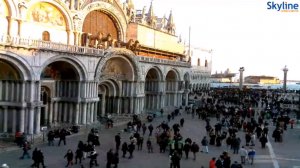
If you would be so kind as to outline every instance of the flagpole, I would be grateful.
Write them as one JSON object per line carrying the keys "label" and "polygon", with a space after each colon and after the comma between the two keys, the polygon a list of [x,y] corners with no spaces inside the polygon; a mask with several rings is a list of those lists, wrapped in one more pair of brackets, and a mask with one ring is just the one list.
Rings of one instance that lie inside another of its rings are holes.
{"label": "flagpole", "polygon": [[189,26],[189,57],[191,57],[191,45],[190,41],[191,37],[191,26]]}

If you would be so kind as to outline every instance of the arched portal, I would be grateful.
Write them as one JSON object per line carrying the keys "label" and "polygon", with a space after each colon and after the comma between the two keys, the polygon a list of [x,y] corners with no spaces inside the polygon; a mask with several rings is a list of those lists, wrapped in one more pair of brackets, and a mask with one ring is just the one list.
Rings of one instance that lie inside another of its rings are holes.
{"label": "arched portal", "polygon": [[146,111],[157,110],[161,109],[163,105],[162,101],[160,84],[161,80],[161,73],[158,68],[154,68],[156,67],[152,68],[147,72],[145,80],[145,107]]}
{"label": "arched portal", "polygon": [[178,89],[178,80],[177,82],[178,77],[176,71],[172,70],[171,70],[167,72],[166,79],[165,78],[166,83],[165,90],[166,90],[165,105],[168,106],[176,106],[177,104],[177,94],[176,96]]}
{"label": "arched portal", "polygon": [[9,10],[8,6],[5,1],[6,0],[0,0],[0,19],[1,27],[0,32],[1,36],[3,34],[7,34],[8,22],[7,18],[10,14],[9,15]]}
{"label": "arched portal", "polygon": [[[133,94],[135,90],[134,82],[132,82],[135,77],[135,70],[133,65],[131,61],[125,57],[120,55],[114,55],[107,60],[102,67],[100,72],[101,72],[99,80],[98,95],[100,101],[98,105],[98,114],[102,115],[102,116],[106,114],[131,113],[133,112]],[[122,111],[118,110],[122,108]]]}
{"label": "arched portal", "polygon": [[85,34],[90,34],[95,35],[99,33],[102,33],[102,36],[106,38],[109,33],[111,35],[112,39],[119,40],[120,40],[119,34],[120,36],[120,34],[116,24],[117,24],[117,21],[108,13],[104,11],[100,10],[93,10],[95,11],[91,11],[85,18],[83,23],[83,27],[82,29],[83,35],[81,40],[81,44],[83,45],[87,45],[87,41]]}
{"label": "arched portal", "polygon": [[77,124],[86,121],[79,121],[80,114],[79,113],[78,99],[80,95],[80,74],[74,66],[75,64],[70,61],[55,61],[47,65],[43,70],[41,74],[41,89],[40,96],[42,103],[40,124],[42,125],[68,123],[75,123]]}
{"label": "arched portal", "polygon": [[24,103],[25,95],[25,82],[23,77],[24,75],[17,66],[8,60],[0,59],[0,105],[1,103],[0,110],[0,133],[15,133],[16,131],[20,131],[24,132],[25,124],[22,119],[24,117],[24,112],[20,106],[20,104]]}
{"label": "arched portal", "polygon": [[120,101],[119,100],[120,90],[118,85],[116,81],[109,79],[111,80],[106,80],[101,82],[98,86],[98,95],[99,99],[98,110],[97,115],[100,116],[100,115],[102,116],[110,114],[118,114],[119,112],[119,105]]}

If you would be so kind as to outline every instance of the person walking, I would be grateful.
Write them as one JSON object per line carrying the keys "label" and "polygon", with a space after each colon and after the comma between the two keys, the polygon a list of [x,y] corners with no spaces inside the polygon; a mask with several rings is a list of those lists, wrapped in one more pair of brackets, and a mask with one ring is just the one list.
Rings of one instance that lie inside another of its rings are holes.
{"label": "person walking", "polygon": [[54,141],[55,135],[53,131],[51,131],[53,130],[49,131],[47,136],[48,138],[48,146],[54,146]]}
{"label": "person walking", "polygon": [[73,157],[74,157],[73,153],[71,149],[69,149],[65,155],[64,158],[68,159],[67,160],[67,165],[64,167],[68,167],[73,165]]}
{"label": "person walking", "polygon": [[181,118],[180,121],[180,126],[183,127],[184,123],[184,118]]}
{"label": "person walking", "polygon": [[31,149],[30,145],[28,141],[25,141],[23,145],[23,149],[22,147],[23,152],[22,157],[21,155],[20,159],[24,159],[25,156],[27,156],[27,158],[31,158],[29,152],[30,148]]}
{"label": "person walking", "polygon": [[46,167],[44,163],[44,156],[42,151],[40,150],[42,149],[38,149],[37,152],[37,168],[39,168],[40,163],[41,164],[43,168],[45,168]]}
{"label": "person walking", "polygon": [[216,168],[216,158],[214,156],[209,162],[209,168]]}
{"label": "person walking", "polygon": [[181,159],[177,151],[174,151],[173,155],[171,157],[171,163],[170,168],[180,168],[180,161]]}
{"label": "person walking", "polygon": [[113,163],[114,152],[113,154],[112,149],[110,149],[107,153],[107,161],[106,168],[111,168],[111,164]]}
{"label": "person walking", "polygon": [[119,156],[118,152],[115,152],[113,156],[112,164],[115,166],[112,168],[117,168],[118,166],[119,160]]}
{"label": "person walking", "polygon": [[153,153],[153,148],[152,143],[149,137],[146,143],[147,143],[148,154],[149,153]]}
{"label": "person walking", "polygon": [[189,156],[189,152],[191,148],[191,147],[190,143],[186,142],[185,141],[185,146],[184,144],[183,149],[185,153],[186,158],[187,160]]}
{"label": "person walking", "polygon": [[261,147],[264,148],[265,148],[266,144],[268,141],[267,137],[264,135],[262,135],[260,139],[259,139],[261,143]]}
{"label": "person walking", "polygon": [[201,144],[203,148],[201,151],[202,152],[204,152],[204,148],[207,154],[209,152],[208,149],[208,141],[206,137],[207,136],[204,136],[201,142]]}
{"label": "person walking", "polygon": [[193,154],[193,160],[196,160],[196,153],[199,152],[199,145],[194,142],[193,142],[191,146],[191,151]]}
{"label": "person walking", "polygon": [[97,158],[98,154],[97,154],[96,150],[95,150],[91,152],[90,157],[90,168],[94,167],[93,166],[93,165],[98,166],[99,166],[97,162]]}
{"label": "person walking", "polygon": [[144,136],[147,129],[146,124],[144,123],[142,124],[142,128],[143,136]]}
{"label": "person walking", "polygon": [[32,160],[35,162],[30,166],[33,167],[37,167],[37,165],[38,159],[37,161],[38,155],[37,157],[38,153],[38,148],[35,148],[32,153]]}
{"label": "person walking", "polygon": [[122,148],[121,149],[123,153],[122,157],[125,158],[126,154],[128,150],[128,146],[126,142],[125,141],[122,145]]}
{"label": "person walking", "polygon": [[80,165],[83,157],[83,153],[82,149],[78,148],[77,149],[75,153],[75,164],[77,164],[77,160],[79,160]]}
{"label": "person walking", "polygon": [[152,124],[151,123],[148,127],[149,132],[149,136],[152,136],[152,133],[154,128]]}
{"label": "person walking", "polygon": [[140,136],[137,141],[138,150],[142,150],[144,139],[142,136]]}
{"label": "person walking", "polygon": [[130,153],[129,159],[133,158],[133,151],[135,150],[135,146],[133,142],[132,142],[128,145],[128,149],[129,155]]}
{"label": "person walking", "polygon": [[256,154],[256,152],[253,148],[250,148],[249,152],[248,150],[248,157],[251,165],[253,165],[254,161],[254,158]]}
{"label": "person walking", "polygon": [[248,156],[248,152],[243,145],[242,148],[240,150],[241,164],[245,164],[246,162],[246,157]]}
{"label": "person walking", "polygon": [[66,144],[66,131],[67,130],[63,129],[59,132],[59,139],[60,137],[58,145],[59,147],[62,140],[65,146]]}
{"label": "person walking", "polygon": [[121,142],[121,137],[119,132],[115,137],[116,149],[118,152]]}

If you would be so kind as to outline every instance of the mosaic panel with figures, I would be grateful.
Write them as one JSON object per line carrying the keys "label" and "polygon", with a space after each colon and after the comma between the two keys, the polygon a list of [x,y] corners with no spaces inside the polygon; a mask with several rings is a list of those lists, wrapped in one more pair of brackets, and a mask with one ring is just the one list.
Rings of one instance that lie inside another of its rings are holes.
{"label": "mosaic panel with figures", "polygon": [[61,12],[54,6],[49,3],[43,2],[39,3],[37,3],[31,6],[28,11],[27,15],[27,19],[34,22],[37,22],[53,26],[60,26],[65,27],[66,25],[65,19]]}
{"label": "mosaic panel with figures", "polygon": [[0,0],[0,16],[8,16],[9,15],[8,11],[7,6],[4,0]]}

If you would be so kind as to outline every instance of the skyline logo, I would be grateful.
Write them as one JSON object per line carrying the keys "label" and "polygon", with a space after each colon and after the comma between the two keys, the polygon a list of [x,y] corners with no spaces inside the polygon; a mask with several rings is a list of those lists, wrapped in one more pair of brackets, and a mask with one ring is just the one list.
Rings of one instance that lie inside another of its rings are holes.
{"label": "skyline logo", "polygon": [[267,4],[268,7],[266,8],[269,10],[274,10],[280,12],[299,12],[299,4],[297,3],[289,3],[287,2],[277,3],[273,1],[268,1]]}

